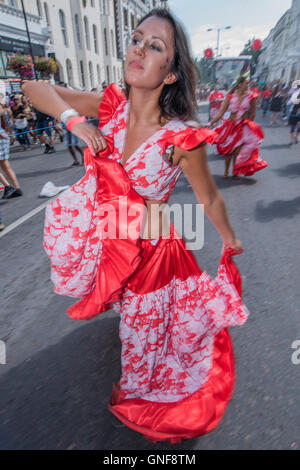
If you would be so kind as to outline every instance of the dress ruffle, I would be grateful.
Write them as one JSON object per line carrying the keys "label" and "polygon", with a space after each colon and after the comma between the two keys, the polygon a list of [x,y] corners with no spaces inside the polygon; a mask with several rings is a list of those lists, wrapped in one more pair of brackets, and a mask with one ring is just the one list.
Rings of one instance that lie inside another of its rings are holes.
{"label": "dress ruffle", "polygon": [[198,128],[188,127],[188,128],[175,134],[167,131],[162,139],[157,142],[165,149],[170,145],[174,145],[184,150],[191,150],[197,147],[205,142],[212,145],[216,141],[217,135],[214,130],[203,128]]}

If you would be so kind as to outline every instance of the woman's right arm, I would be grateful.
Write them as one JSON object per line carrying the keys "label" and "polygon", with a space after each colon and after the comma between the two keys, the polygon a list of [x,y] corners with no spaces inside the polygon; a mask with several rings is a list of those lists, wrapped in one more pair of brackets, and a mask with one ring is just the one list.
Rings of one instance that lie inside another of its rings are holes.
{"label": "woman's right arm", "polygon": [[[73,108],[81,115],[89,117],[98,117],[98,110],[102,100],[102,95],[95,92],[81,92],[72,90],[59,86],[54,86],[42,81],[27,81],[21,86],[24,93],[30,100],[34,107],[42,112],[51,116],[60,121],[61,114],[68,109]],[[107,144],[99,129],[87,123],[78,123],[73,126],[72,132],[87,143],[91,151],[94,155],[102,150],[106,148]]]}
{"label": "woman's right arm", "polygon": [[214,119],[210,121],[209,126],[212,126],[221,119],[227,110],[229,106],[230,101],[228,97],[226,97],[222,104],[222,105],[218,114]]}
{"label": "woman's right arm", "polygon": [[98,117],[98,110],[102,99],[102,95],[96,92],[83,92],[71,90],[64,87],[52,85],[48,83],[40,81],[27,81],[22,85],[22,89],[25,95],[29,98],[33,105],[35,107],[44,113],[50,115],[59,120],[61,115],[66,109],[73,108],[81,115],[89,117]]}

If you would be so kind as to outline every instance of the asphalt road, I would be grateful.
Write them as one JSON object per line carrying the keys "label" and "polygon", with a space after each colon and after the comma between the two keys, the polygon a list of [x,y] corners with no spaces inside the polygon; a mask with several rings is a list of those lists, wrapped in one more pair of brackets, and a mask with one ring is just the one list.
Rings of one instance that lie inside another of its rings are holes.
{"label": "asphalt road", "polygon": [[[71,320],[64,311],[74,300],[53,293],[49,275],[49,262],[42,246],[44,209],[0,238],[1,291],[0,304],[0,339],[6,344],[6,364],[0,364],[0,449],[101,449],[105,450],[208,449],[300,449],[300,366],[292,363],[292,343],[300,338],[299,228],[300,224],[300,144],[288,148],[289,132],[287,127],[270,127],[264,124],[265,136],[261,151],[263,158],[269,162],[268,168],[252,177],[243,178],[238,181],[222,179],[223,161],[208,148],[211,171],[226,201],[231,221],[239,238],[244,242],[245,253],[238,257],[237,263],[243,276],[244,300],[250,312],[250,318],[244,326],[230,329],[235,347],[237,378],[235,394],[219,427],[208,435],[174,445],[166,443],[152,444],[137,433],[125,427],[116,427],[107,408],[113,382],[118,380],[120,372],[120,345],[118,337],[118,317],[112,310],[85,323]],[[7,227],[44,202],[39,196],[42,185],[50,180],[57,185],[73,184],[83,176],[83,167],[70,167],[72,161],[63,145],[59,143],[57,154],[43,155],[40,147],[28,152],[13,152],[10,161],[18,176],[24,193],[23,197],[6,201],[0,199],[0,209]],[[215,276],[221,249],[221,241],[213,226],[206,219],[204,248],[195,253],[202,268]],[[188,203],[197,201],[183,176],[178,182],[170,202]]]}

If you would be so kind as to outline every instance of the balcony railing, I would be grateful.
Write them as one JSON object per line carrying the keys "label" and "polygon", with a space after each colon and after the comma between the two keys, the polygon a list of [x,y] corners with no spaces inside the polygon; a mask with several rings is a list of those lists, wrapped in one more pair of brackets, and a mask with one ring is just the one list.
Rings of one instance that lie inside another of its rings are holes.
{"label": "balcony railing", "polygon": [[[22,10],[18,9],[18,8],[7,5],[1,2],[0,3],[0,14],[4,13],[23,18],[23,14]],[[44,19],[38,15],[34,15],[26,12],[27,19],[32,22],[39,23]]]}

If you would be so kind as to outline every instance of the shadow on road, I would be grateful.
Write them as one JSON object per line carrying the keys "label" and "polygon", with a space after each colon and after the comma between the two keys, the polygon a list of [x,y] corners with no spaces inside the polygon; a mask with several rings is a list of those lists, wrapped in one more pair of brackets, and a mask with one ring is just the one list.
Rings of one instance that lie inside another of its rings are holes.
{"label": "shadow on road", "polygon": [[212,153],[208,155],[208,161],[210,162],[215,161],[224,162],[224,157],[220,155]]}
{"label": "shadow on road", "polygon": [[53,169],[41,170],[39,170],[35,172],[22,173],[18,173],[18,177],[21,178],[25,178],[39,176],[46,175],[52,173],[61,173],[67,170],[75,168],[70,165],[66,167],[57,168]]}
{"label": "shadow on road", "polygon": [[294,199],[289,201],[280,200],[274,201],[268,205],[264,205],[263,201],[258,201],[255,210],[255,217],[257,221],[265,223],[277,218],[292,218],[296,215],[300,213],[300,196]]}
{"label": "shadow on road", "polygon": [[256,179],[248,177],[241,177],[237,180],[232,178],[233,177],[228,177],[227,179],[223,179],[220,175],[213,175],[213,176],[218,187],[222,189],[227,188],[234,186],[249,186],[254,185],[257,181]]}
{"label": "shadow on road", "polygon": [[118,337],[119,319],[115,317],[94,321],[77,329],[56,344],[47,348],[6,373],[0,379],[1,398],[0,413],[0,449],[92,449],[96,450],[137,449],[193,449],[194,440],[184,441],[180,444],[172,445],[168,443],[152,444],[141,435],[126,427],[115,427],[113,423],[120,423],[111,414],[107,408],[113,382],[118,381],[120,374],[120,343]]}
{"label": "shadow on road", "polygon": [[273,144],[271,145],[262,145],[261,148],[263,150],[275,150],[284,149],[288,149],[291,147],[287,144]]}
{"label": "shadow on road", "polygon": [[287,165],[284,167],[272,170],[278,174],[278,176],[291,178],[295,178],[300,176],[300,161],[299,163],[295,163]]}

